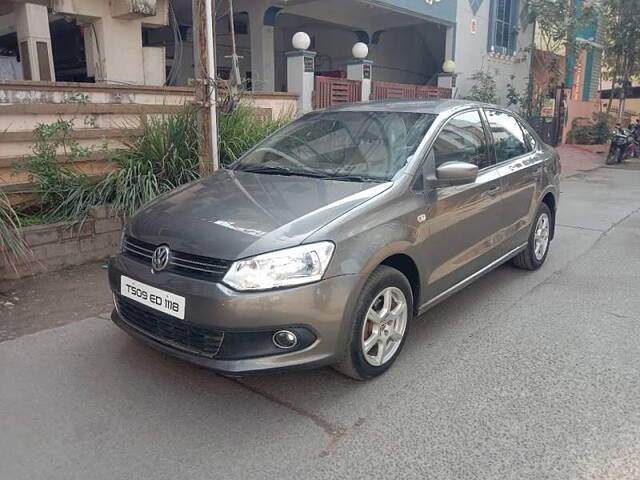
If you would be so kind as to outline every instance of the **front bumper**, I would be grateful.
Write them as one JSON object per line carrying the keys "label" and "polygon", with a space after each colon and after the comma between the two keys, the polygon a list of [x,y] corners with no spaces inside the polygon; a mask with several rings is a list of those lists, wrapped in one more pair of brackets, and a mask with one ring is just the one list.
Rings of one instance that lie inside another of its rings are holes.
{"label": "front bumper", "polygon": [[[303,349],[292,351],[272,352],[268,355],[259,356],[264,349],[257,348],[256,352],[247,352],[246,358],[231,359],[201,354],[182,348],[139,328],[116,310],[112,314],[113,322],[128,333],[155,348],[178,358],[225,373],[236,374],[302,367],[312,367],[330,364],[337,360],[344,350],[350,330],[351,313],[365,279],[363,275],[350,275],[335,277],[312,284],[287,289],[263,292],[237,292],[219,283],[210,282],[168,273],[153,274],[147,265],[122,255],[111,258],[109,269],[109,281],[115,295],[120,291],[120,276],[124,275],[149,285],[186,297],[185,323],[215,329],[238,339],[243,333],[274,331],[287,328],[298,327],[313,333],[314,341]],[[225,341],[223,337],[221,349],[225,349]]]}

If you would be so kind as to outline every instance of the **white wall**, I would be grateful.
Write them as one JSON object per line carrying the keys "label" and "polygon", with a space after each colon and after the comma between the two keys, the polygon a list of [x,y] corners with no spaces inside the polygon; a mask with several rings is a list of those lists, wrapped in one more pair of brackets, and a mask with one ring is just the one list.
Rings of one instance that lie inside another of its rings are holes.
{"label": "white wall", "polygon": [[[515,60],[499,60],[490,56],[488,50],[488,36],[491,0],[484,0],[475,17],[467,0],[458,1],[455,56],[457,78],[458,96],[463,96],[469,93],[473,83],[470,77],[479,70],[488,71],[493,75],[496,81],[498,94],[501,104],[506,104],[507,84],[512,83],[520,93],[525,93],[527,88],[530,62],[528,54],[524,51],[531,43],[533,35],[533,29],[531,25],[520,25],[520,15],[518,15],[519,26],[521,30],[518,36],[517,45],[518,53]],[[473,35],[470,31],[471,22],[474,17],[477,23],[477,33]],[[509,75],[515,75],[515,80],[511,80]],[[520,0],[521,9],[525,1]]]}

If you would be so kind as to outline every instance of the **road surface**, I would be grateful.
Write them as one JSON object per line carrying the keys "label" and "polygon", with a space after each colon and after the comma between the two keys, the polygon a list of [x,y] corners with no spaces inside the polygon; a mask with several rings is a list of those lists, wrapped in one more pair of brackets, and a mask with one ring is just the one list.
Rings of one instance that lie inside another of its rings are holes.
{"label": "road surface", "polygon": [[563,182],[557,234],[546,265],[534,274],[503,266],[416,320],[402,356],[388,373],[373,381],[359,384],[328,369],[231,380],[163,355],[126,336],[103,315],[56,324],[0,343],[0,478],[9,480],[178,479],[501,479],[640,479],[640,165],[629,165],[576,174]]}

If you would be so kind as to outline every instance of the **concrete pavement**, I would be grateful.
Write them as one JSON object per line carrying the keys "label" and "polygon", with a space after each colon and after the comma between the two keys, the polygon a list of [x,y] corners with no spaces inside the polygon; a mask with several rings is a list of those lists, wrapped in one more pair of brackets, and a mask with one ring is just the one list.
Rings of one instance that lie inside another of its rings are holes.
{"label": "concrete pavement", "polygon": [[328,369],[230,380],[159,354],[121,333],[104,317],[94,317],[0,343],[0,479],[266,479],[311,478],[496,479],[640,479],[640,303],[640,169],[634,164],[574,175],[563,182],[557,233],[546,266],[533,274],[503,266],[416,320],[401,358],[387,374],[371,382],[357,383]]}
{"label": "concrete pavement", "polygon": [[[589,171],[597,169],[605,165],[606,153],[599,154],[589,148],[593,146],[578,145],[564,144],[555,148],[560,157],[563,178],[566,178],[576,173]],[[605,150],[603,146],[602,150]]]}

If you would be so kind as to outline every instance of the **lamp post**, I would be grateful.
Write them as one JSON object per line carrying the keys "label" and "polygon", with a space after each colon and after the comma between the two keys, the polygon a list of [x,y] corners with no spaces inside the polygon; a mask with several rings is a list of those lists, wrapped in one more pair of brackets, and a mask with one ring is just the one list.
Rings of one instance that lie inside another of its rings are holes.
{"label": "lamp post", "polygon": [[361,81],[361,96],[360,101],[369,101],[371,97],[371,90],[373,63],[371,60],[366,59],[369,53],[369,49],[368,45],[362,42],[356,42],[352,48],[352,54],[355,59],[347,63],[347,79],[352,80]]}
{"label": "lamp post", "polygon": [[311,39],[309,35],[305,32],[298,32],[293,35],[292,39],[292,43],[293,47],[297,50],[305,51],[309,48],[311,43]]}
{"label": "lamp post", "polygon": [[442,68],[443,72],[450,74],[451,74],[455,71],[456,65],[454,61],[449,59],[450,60],[447,60],[443,63]]}
{"label": "lamp post", "polygon": [[456,63],[451,59],[446,59],[442,66],[442,73],[438,74],[438,87],[441,88],[451,89],[451,98],[455,98],[456,88]]}
{"label": "lamp post", "polygon": [[293,51],[286,52],[287,62],[287,91],[299,94],[298,109],[298,113],[302,115],[312,110],[313,106],[314,77],[315,73],[315,59],[316,53],[308,50],[311,44],[311,37],[305,32],[298,32],[293,35],[292,40]]}

